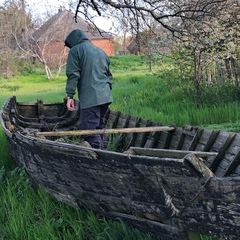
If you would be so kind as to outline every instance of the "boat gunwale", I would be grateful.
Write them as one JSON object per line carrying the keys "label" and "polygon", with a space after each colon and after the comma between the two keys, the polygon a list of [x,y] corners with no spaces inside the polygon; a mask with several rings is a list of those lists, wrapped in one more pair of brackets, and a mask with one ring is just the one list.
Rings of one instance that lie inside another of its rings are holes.
{"label": "boat gunwale", "polygon": [[[22,141],[22,139],[30,140],[33,143],[38,143],[46,144],[46,146],[50,146],[49,145],[57,147],[58,145],[66,147],[68,149],[74,150],[76,149],[81,151],[82,150],[86,151],[87,152],[95,152],[97,153],[102,152],[106,153],[110,156],[126,156],[129,158],[127,159],[136,158],[144,159],[148,158],[150,160],[162,160],[162,158],[160,157],[143,155],[139,155],[126,153],[123,152],[123,153],[115,151],[106,150],[91,148],[92,147],[87,147],[71,143],[59,142],[48,139],[44,139],[36,137],[23,134],[21,132],[17,131],[18,132],[13,133],[14,137],[21,141]],[[168,159],[166,160],[182,163],[184,159],[185,158],[169,158],[165,157],[164,159]]]}

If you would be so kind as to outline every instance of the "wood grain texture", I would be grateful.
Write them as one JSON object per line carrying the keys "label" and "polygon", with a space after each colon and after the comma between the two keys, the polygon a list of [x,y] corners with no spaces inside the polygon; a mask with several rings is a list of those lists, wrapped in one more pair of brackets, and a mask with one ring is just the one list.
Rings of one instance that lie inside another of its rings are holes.
{"label": "wood grain texture", "polygon": [[107,117],[107,124],[110,134],[116,134],[116,151],[99,150],[59,141],[54,141],[56,136],[46,136],[44,140],[29,134],[33,131],[45,134],[47,126],[51,132],[73,131],[79,122],[79,113],[70,113],[63,109],[63,105],[45,104],[41,101],[37,103],[17,103],[15,98],[10,98],[5,103],[1,116],[3,126],[13,160],[20,166],[25,168],[33,183],[38,186],[42,186],[55,198],[77,208],[84,206],[99,214],[114,219],[120,218],[144,231],[148,231],[166,240],[185,240],[194,239],[198,233],[230,240],[239,240],[240,233],[240,134],[201,129],[190,126],[177,127],[166,130],[162,123],[157,123],[119,112],[109,111]]}

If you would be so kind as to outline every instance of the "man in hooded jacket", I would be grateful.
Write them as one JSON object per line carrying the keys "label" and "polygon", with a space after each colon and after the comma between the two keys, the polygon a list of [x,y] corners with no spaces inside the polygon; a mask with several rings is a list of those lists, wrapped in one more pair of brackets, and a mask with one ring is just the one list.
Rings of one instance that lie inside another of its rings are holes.
{"label": "man in hooded jacket", "polygon": [[[73,98],[77,90],[80,103],[81,113],[80,111],[81,130],[94,129],[105,129],[105,115],[107,110],[113,99],[111,90],[112,86],[113,78],[109,68],[110,62],[109,58],[102,49],[92,44],[91,42],[81,30],[77,29],[71,32],[67,37],[64,45],[70,48],[67,61],[66,70],[67,79],[66,83],[67,103],[67,107],[69,111],[74,111],[74,100]],[[86,135],[84,138],[92,147],[100,149],[106,149],[107,146],[106,135],[99,135]]]}

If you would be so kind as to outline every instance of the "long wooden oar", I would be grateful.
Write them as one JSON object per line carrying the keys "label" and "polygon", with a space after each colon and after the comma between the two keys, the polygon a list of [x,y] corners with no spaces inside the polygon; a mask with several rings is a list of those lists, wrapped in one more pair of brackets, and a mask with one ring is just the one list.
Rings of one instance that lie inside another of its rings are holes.
{"label": "long wooden oar", "polygon": [[78,136],[83,135],[102,134],[107,134],[126,133],[133,133],[148,132],[167,131],[171,131],[175,130],[175,127],[161,126],[155,126],[153,127],[145,127],[133,128],[129,128],[109,129],[102,129],[86,130],[82,130],[66,131],[46,132],[38,132],[34,133],[34,136],[42,137],[51,136]]}

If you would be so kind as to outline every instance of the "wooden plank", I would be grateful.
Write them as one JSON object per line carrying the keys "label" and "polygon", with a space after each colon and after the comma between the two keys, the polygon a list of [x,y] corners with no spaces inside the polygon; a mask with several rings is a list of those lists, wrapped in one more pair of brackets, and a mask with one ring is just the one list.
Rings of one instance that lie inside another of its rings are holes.
{"label": "wooden plank", "polygon": [[[216,139],[219,133],[220,132],[216,130],[212,130],[212,131],[209,137],[207,137],[207,140],[205,145],[203,151],[207,151],[206,152],[210,151],[210,150]],[[207,131],[206,129],[205,131]]]}
{"label": "wooden plank", "polygon": [[[160,132],[152,132],[154,133],[149,133],[147,140],[144,146],[146,148],[155,148],[157,144],[159,133]],[[161,123],[157,123],[153,122],[151,123],[152,125],[150,126],[162,126],[162,124]]]}
{"label": "wooden plank", "polygon": [[173,127],[163,126],[159,126],[157,127],[153,127],[129,128],[109,129],[103,129],[87,130],[83,130],[67,131],[47,132],[37,132],[32,134],[32,135],[37,137],[48,136],[78,136],[83,135],[102,134],[107,134],[130,133],[134,133],[147,132],[166,131],[172,131],[176,129]]}
{"label": "wooden plank", "polygon": [[[236,133],[228,133],[227,132],[228,136],[221,136],[221,134],[227,134],[223,132],[220,134],[217,135],[219,136],[221,141],[220,140],[221,145],[219,149],[218,150],[218,154],[214,159],[210,167],[212,170],[212,171],[216,173],[218,169],[221,173],[218,173],[217,176],[223,176],[224,174],[225,173],[220,171],[222,170],[217,167],[220,165],[223,158],[227,150],[234,139],[236,135]],[[221,139],[224,137],[226,139]]]}
{"label": "wooden plank", "polygon": [[189,126],[184,126],[183,129],[183,135],[184,139],[183,139],[181,144],[182,144],[180,148],[177,149],[180,150],[186,150],[190,151],[194,149],[191,149],[192,144],[193,140],[196,136],[197,132],[198,134],[199,129],[197,127]]}
{"label": "wooden plank", "polygon": [[196,170],[204,177],[214,177],[214,175],[212,171],[205,165],[201,159],[202,158],[198,158],[195,154],[189,154],[185,156],[185,159],[189,161]]}
{"label": "wooden plank", "polygon": [[116,128],[118,121],[118,120],[120,116],[120,112],[118,111],[110,111],[107,116],[107,121],[106,125],[108,129]]}
{"label": "wooden plank", "polygon": [[[147,137],[149,134],[149,132],[143,132],[139,133],[135,133],[134,139],[135,137],[134,145],[131,146],[134,146],[144,147],[145,142],[147,141]],[[151,121],[149,120],[140,119],[140,121],[138,121],[138,127],[143,128],[141,127],[145,128],[152,127],[154,126],[151,126]]]}
{"label": "wooden plank", "polygon": [[225,177],[231,174],[237,167],[238,165],[239,167],[240,157],[240,152],[237,154],[236,154],[232,162],[230,163],[223,176]]}
{"label": "wooden plank", "polygon": [[[111,136],[115,147],[116,149],[116,151],[122,152],[124,148],[125,149],[128,146],[132,139],[132,134],[127,134],[119,133],[121,134],[116,134],[118,135]],[[132,115],[128,114],[121,113],[121,114],[119,117],[118,122],[115,128],[119,129],[122,128],[127,128],[138,127],[137,122],[139,118],[135,116],[130,116]],[[127,146],[126,145],[127,143]]]}
{"label": "wooden plank", "polygon": [[42,100],[38,100],[37,103],[37,112],[39,117],[42,117],[44,115],[43,106],[43,101]]}
{"label": "wooden plank", "polygon": [[[156,221],[152,221],[148,219],[145,219],[141,217],[130,215],[126,213],[112,212],[105,213],[111,216],[110,217],[114,218],[117,220],[121,219],[130,224],[141,230],[141,231],[150,232],[155,235],[155,236],[164,240],[189,240],[189,239],[185,234],[180,228],[168,225],[168,224],[161,223]],[[190,239],[190,240],[194,240],[192,239]]]}
{"label": "wooden plank", "polygon": [[193,151],[196,147],[203,132],[203,129],[197,129],[195,136],[194,136],[192,141],[190,145],[188,150]]}
{"label": "wooden plank", "polygon": [[178,134],[176,137],[175,135],[177,132],[177,131],[173,133],[174,137],[173,138],[177,139],[175,140],[177,144],[176,143],[176,147],[172,148],[171,144],[169,147],[173,149],[181,150],[184,142],[185,137],[185,133],[184,135],[182,128],[180,132],[179,129],[181,128],[178,128]]}
{"label": "wooden plank", "polygon": [[153,156],[157,157],[161,157],[176,158],[180,159],[184,157],[188,154],[194,154],[199,157],[215,156],[219,153],[215,152],[208,152],[194,151],[180,150],[162,149],[146,148],[134,147],[130,147],[130,150],[133,150],[132,154],[141,155]]}

